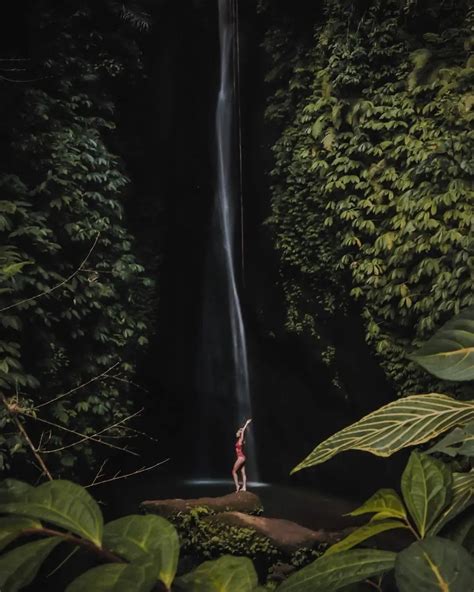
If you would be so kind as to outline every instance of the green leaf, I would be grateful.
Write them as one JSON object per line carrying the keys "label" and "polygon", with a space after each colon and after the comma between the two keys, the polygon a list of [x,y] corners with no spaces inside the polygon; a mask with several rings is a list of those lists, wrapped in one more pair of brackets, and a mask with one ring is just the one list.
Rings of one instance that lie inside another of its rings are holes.
{"label": "green leaf", "polygon": [[474,456],[474,422],[471,422],[463,428],[459,427],[453,430],[427,451],[429,454],[437,452],[445,454],[451,457],[455,457],[459,455],[470,456]]}
{"label": "green leaf", "polygon": [[30,584],[36,576],[43,562],[54,548],[63,540],[58,537],[52,537],[20,546],[0,557],[0,590],[3,592],[16,592]]}
{"label": "green leaf", "polygon": [[101,566],[92,569],[86,572],[77,578],[67,587],[65,592],[150,592],[155,586],[157,581],[154,573],[153,566],[149,563],[135,563],[131,564],[123,563],[115,563]]}
{"label": "green leaf", "polygon": [[417,351],[409,357],[435,376],[444,380],[464,381],[469,380],[474,380],[474,306],[470,306],[462,311],[459,315],[449,321],[442,327]]}
{"label": "green leaf", "polygon": [[132,515],[114,521],[107,524],[104,529],[104,545],[110,550],[131,562],[148,557],[152,558],[157,578],[170,588],[176,573],[179,554],[179,539],[175,527],[160,516],[150,515],[143,516],[137,515]]}
{"label": "green leaf", "polygon": [[472,589],[474,578],[474,558],[461,546],[455,542],[437,537],[432,537],[422,541],[417,541],[400,553],[397,558],[395,568],[396,582],[400,592],[467,592]]}
{"label": "green leaf", "polygon": [[378,456],[387,457],[403,448],[427,442],[457,425],[467,423],[474,420],[474,401],[459,401],[445,395],[433,393],[431,394],[409,396],[392,402],[371,413],[355,423],[338,432],[317,446],[298,466],[293,469],[292,473],[324,462],[341,452],[349,450],[362,450]]}
{"label": "green leaf", "polygon": [[97,504],[85,489],[69,481],[55,480],[43,484],[35,488],[26,489],[20,500],[3,503],[0,503],[0,513],[16,514],[42,520],[59,526],[89,540],[98,546],[102,545],[103,517]]}
{"label": "green leaf", "polygon": [[409,529],[408,525],[398,520],[378,520],[362,526],[354,531],[341,541],[333,545],[326,551],[324,555],[328,555],[341,552],[347,550],[376,535],[386,531],[400,528]]}
{"label": "green leaf", "polygon": [[370,498],[361,506],[355,510],[347,514],[350,516],[357,516],[369,513],[374,513],[376,514],[371,520],[380,520],[388,518],[395,518],[406,519],[407,517],[405,506],[396,491],[392,489],[381,489]]}
{"label": "green leaf", "polygon": [[453,473],[452,496],[451,502],[443,511],[429,529],[429,535],[434,535],[440,532],[443,527],[451,520],[457,516],[467,508],[474,503],[474,468],[467,473]]}
{"label": "green leaf", "polygon": [[191,573],[181,577],[176,580],[177,589],[186,592],[251,592],[258,584],[258,578],[251,560],[243,557],[224,556],[216,560],[205,562]]}
{"label": "green leaf", "polygon": [[278,588],[278,592],[333,592],[353,583],[359,582],[371,577],[392,570],[395,564],[396,554],[388,551],[356,549],[330,555],[324,555],[311,564],[291,576]]}
{"label": "green leaf", "polygon": [[19,536],[24,531],[30,529],[40,529],[42,526],[40,522],[28,518],[18,517],[0,517],[0,551],[2,550]]}
{"label": "green leaf", "polygon": [[448,467],[442,462],[432,458],[428,455],[415,452],[411,453],[410,457],[401,479],[401,487],[405,503],[417,527],[420,536],[424,538],[430,527],[446,506],[451,500],[452,475]]}

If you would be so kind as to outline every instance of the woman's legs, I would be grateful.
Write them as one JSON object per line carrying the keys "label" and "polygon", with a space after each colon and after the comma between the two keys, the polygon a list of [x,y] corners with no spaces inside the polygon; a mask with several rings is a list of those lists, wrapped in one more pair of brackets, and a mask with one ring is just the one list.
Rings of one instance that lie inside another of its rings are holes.
{"label": "woman's legs", "polygon": [[245,461],[241,467],[242,482],[242,486],[241,490],[246,492],[247,478],[246,476]]}
{"label": "woman's legs", "polygon": [[232,474],[233,478],[236,488],[236,492],[240,491],[239,490],[239,484],[238,475],[237,473],[242,466],[245,462],[245,458],[243,457],[238,457],[234,464],[232,471]]}

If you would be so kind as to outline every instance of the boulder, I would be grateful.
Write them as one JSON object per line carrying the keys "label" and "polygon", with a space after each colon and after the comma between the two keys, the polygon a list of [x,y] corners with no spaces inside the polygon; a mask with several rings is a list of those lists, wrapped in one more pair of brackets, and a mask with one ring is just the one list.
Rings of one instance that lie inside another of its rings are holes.
{"label": "boulder", "polygon": [[262,510],[262,504],[258,496],[250,492],[242,492],[233,493],[219,497],[205,497],[193,499],[177,499],[155,500],[148,500],[141,503],[141,509],[148,513],[158,514],[163,517],[168,518],[180,512],[188,512],[194,508],[199,507],[205,507],[211,509],[215,514],[226,512],[236,512],[243,515],[250,514],[259,514]]}
{"label": "boulder", "polygon": [[253,530],[258,534],[267,538],[277,549],[290,554],[299,549],[306,548],[311,548],[321,543],[333,544],[343,538],[353,530],[352,527],[343,531],[333,532],[322,530],[312,530],[291,521],[281,519],[250,515],[236,511],[230,511],[207,517],[203,520],[244,528],[249,528]]}

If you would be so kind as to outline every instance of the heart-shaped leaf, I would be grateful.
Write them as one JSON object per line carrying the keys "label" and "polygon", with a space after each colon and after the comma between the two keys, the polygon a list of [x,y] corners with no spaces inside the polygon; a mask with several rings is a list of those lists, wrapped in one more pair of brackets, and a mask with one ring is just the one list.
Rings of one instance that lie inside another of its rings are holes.
{"label": "heart-shaped leaf", "polygon": [[411,453],[410,457],[401,479],[401,487],[405,503],[417,527],[420,536],[424,538],[429,528],[451,500],[452,494],[452,474],[448,467],[442,462],[432,458],[428,455],[415,452]]}
{"label": "heart-shaped leaf", "polygon": [[466,592],[472,589],[474,581],[474,558],[461,546],[455,542],[437,537],[433,537],[416,542],[398,554],[395,567],[396,580],[399,592]]}
{"label": "heart-shaped leaf", "polygon": [[57,480],[45,483],[35,488],[25,490],[19,501],[0,503],[0,513],[16,514],[42,520],[59,526],[89,540],[98,546],[102,544],[103,519],[100,509],[95,501],[84,488],[69,481]]}
{"label": "heart-shaped leaf", "polygon": [[436,332],[422,347],[409,357],[435,376],[444,380],[463,381],[474,380],[474,306],[470,306],[454,318],[449,321]]}
{"label": "heart-shaped leaf", "polygon": [[392,569],[395,564],[396,554],[388,551],[354,549],[330,555],[323,555],[311,564],[292,575],[278,588],[278,592],[334,592],[349,585],[386,572]]}
{"label": "heart-shaped leaf", "polygon": [[194,571],[176,580],[178,590],[185,592],[252,592],[258,584],[258,579],[253,564],[249,559],[241,557],[224,556],[219,559],[214,561],[208,561],[202,564]]}
{"label": "heart-shaped leaf", "polygon": [[23,545],[5,554],[0,557],[0,590],[3,592],[16,592],[30,584],[36,576],[43,562],[51,552],[63,539],[56,537],[52,537]]}
{"label": "heart-shaped leaf", "polygon": [[161,580],[169,589],[176,573],[179,554],[179,539],[175,527],[162,517],[151,515],[132,515],[114,521],[107,524],[104,529],[104,545],[113,552],[132,562],[149,557],[151,558],[156,572],[156,579]]}

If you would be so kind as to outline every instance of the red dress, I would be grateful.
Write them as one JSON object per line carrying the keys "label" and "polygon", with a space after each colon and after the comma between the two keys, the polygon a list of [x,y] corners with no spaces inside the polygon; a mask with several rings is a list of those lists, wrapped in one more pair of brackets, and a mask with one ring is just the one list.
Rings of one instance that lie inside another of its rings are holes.
{"label": "red dress", "polygon": [[245,455],[243,451],[243,443],[239,440],[236,441],[235,448],[236,454],[238,459],[240,458],[244,458],[245,460]]}

